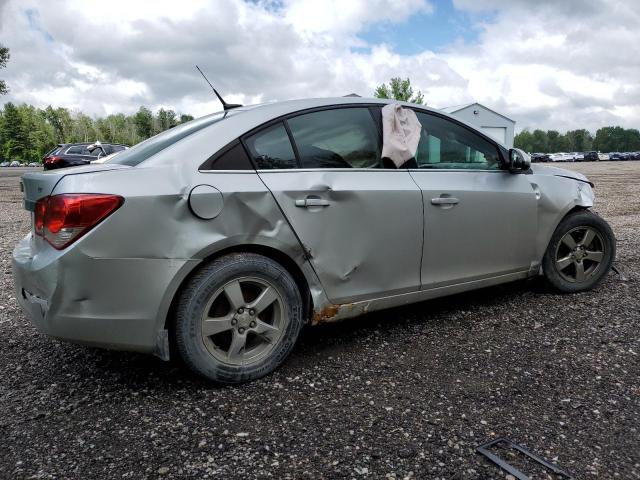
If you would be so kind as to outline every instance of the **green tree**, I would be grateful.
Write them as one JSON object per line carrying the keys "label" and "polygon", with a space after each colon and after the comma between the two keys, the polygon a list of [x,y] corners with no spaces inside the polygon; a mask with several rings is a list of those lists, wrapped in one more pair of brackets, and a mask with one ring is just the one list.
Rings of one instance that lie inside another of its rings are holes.
{"label": "green tree", "polygon": [[138,136],[143,139],[149,138],[153,133],[153,114],[147,107],[141,106],[138,111],[134,116],[134,122]]}
{"label": "green tree", "polygon": [[532,152],[541,153],[546,153],[550,152],[548,145],[548,139],[547,134],[544,130],[537,129],[532,132]]}
{"label": "green tree", "polygon": [[568,131],[566,135],[569,145],[569,150],[575,152],[583,152],[592,150],[593,139],[592,134],[585,129],[578,129],[576,130]]}
{"label": "green tree", "polygon": [[561,152],[569,150],[569,142],[566,136],[561,134],[557,131],[553,130],[549,130],[547,133],[548,146],[549,152]]}
{"label": "green tree", "polygon": [[376,98],[391,99],[419,104],[424,104],[424,97],[420,90],[414,95],[413,89],[409,78],[403,79],[395,77],[390,80],[389,85],[385,84],[384,83],[376,88],[374,95]]}
{"label": "green tree", "polygon": [[167,110],[160,108],[156,116],[155,123],[155,132],[158,133],[173,127],[177,125],[176,113],[172,110]]}
{"label": "green tree", "polygon": [[523,150],[530,153],[534,153],[533,147],[534,145],[534,139],[533,135],[529,130],[525,128],[524,130],[514,136],[514,146]]}
{"label": "green tree", "polygon": [[187,114],[178,115],[174,110],[160,109],[156,118],[148,108],[142,107],[133,115],[113,114],[99,118],[93,118],[79,111],[71,113],[68,109],[48,107],[41,109],[25,104],[17,106],[8,102],[0,111],[0,159],[31,161],[38,161],[58,143],[91,142],[98,141],[134,145],[154,134],[194,118]]}
{"label": "green tree", "polygon": [[622,146],[621,150],[626,151],[640,151],[640,132],[636,129],[626,129],[624,136],[624,142]]}
{"label": "green tree", "polygon": [[74,122],[69,111],[65,108],[58,108],[54,109],[49,105],[44,111],[44,115],[48,122],[53,127],[55,134],[56,143],[64,143],[72,141],[72,133]]}
{"label": "green tree", "polygon": [[2,147],[3,157],[9,159],[24,159],[28,150],[28,133],[27,126],[23,124],[22,117],[18,109],[13,103],[9,102],[4,107],[2,123],[3,137],[3,143]]}
{"label": "green tree", "polygon": [[[0,44],[0,69],[5,68],[8,61],[10,57],[9,49]],[[0,95],[6,94],[8,92],[8,88],[4,80],[0,80]]]}
{"label": "green tree", "polygon": [[597,130],[593,143],[593,149],[603,152],[612,152],[624,150],[623,146],[625,138],[625,131],[622,127],[616,126],[615,127],[607,126],[608,127],[603,127]]}
{"label": "green tree", "polygon": [[34,107],[30,105],[23,104],[17,107],[21,122],[26,134],[26,149],[18,159],[26,161],[40,161],[46,152],[55,146],[55,136],[53,128],[46,120],[43,110]]}

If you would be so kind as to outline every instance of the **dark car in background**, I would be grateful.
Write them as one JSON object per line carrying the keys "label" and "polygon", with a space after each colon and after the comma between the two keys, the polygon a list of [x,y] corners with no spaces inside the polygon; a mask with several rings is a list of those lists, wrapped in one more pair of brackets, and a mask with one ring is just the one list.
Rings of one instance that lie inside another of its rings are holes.
{"label": "dark car in background", "polygon": [[613,161],[627,160],[627,158],[624,154],[617,152],[612,152],[609,154],[609,158],[612,162]]}
{"label": "dark car in background", "polygon": [[549,155],[544,153],[533,153],[532,152],[531,157],[532,162],[549,162],[550,160]]}
{"label": "dark car in background", "polygon": [[599,161],[599,156],[597,151],[591,151],[589,152],[585,152],[584,154],[583,161]]}
{"label": "dark car in background", "polygon": [[85,165],[100,158],[119,152],[128,148],[126,145],[95,142],[93,143],[84,143],[60,144],[43,157],[43,165],[45,170]]}

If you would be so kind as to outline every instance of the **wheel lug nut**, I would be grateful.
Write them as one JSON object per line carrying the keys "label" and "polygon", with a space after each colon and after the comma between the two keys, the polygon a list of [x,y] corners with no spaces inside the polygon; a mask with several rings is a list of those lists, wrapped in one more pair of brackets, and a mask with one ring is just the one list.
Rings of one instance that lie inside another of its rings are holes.
{"label": "wheel lug nut", "polygon": [[257,327],[256,326],[256,322],[254,321],[253,321],[250,323],[250,327],[253,328]]}
{"label": "wheel lug nut", "polygon": [[255,310],[251,309],[249,312],[249,313],[251,316],[255,315]]}
{"label": "wheel lug nut", "polygon": [[238,311],[239,314],[241,314],[245,311],[244,310],[243,308],[239,308]]}
{"label": "wheel lug nut", "polygon": [[231,321],[231,323],[232,325],[236,325],[237,323],[237,319],[233,318]]}
{"label": "wheel lug nut", "polygon": [[239,333],[242,334],[245,332],[245,328],[240,327],[238,330]]}

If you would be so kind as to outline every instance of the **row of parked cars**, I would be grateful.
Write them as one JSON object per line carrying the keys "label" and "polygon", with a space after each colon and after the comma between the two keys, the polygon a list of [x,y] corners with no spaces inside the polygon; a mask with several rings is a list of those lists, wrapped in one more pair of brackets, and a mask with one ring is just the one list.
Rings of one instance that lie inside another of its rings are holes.
{"label": "row of parked cars", "polygon": [[595,151],[588,152],[579,152],[565,153],[563,152],[547,154],[543,153],[532,153],[531,158],[532,162],[563,162],[586,161],[605,161],[609,160],[613,161],[630,160],[640,160],[640,152],[619,152],[603,153]]}
{"label": "row of parked cars", "polygon": [[44,166],[45,170],[84,165],[93,162],[103,161],[108,157],[118,152],[130,148],[126,145],[102,143],[98,141],[91,143],[77,143],[59,144],[53,149],[43,156],[42,163],[38,162],[31,162],[29,163],[16,160],[0,162],[0,167],[35,167]]}
{"label": "row of parked cars", "polygon": [[41,165],[39,162],[32,162],[28,163],[26,162],[22,162],[18,160],[11,160],[13,161],[8,161],[0,162],[0,167],[37,167]]}

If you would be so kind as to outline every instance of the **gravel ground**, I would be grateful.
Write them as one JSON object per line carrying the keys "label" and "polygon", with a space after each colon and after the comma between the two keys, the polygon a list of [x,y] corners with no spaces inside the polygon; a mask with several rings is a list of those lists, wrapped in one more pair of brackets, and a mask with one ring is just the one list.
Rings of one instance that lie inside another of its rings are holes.
{"label": "gravel ground", "polygon": [[97,350],[58,342],[37,333],[19,310],[12,289],[10,254],[15,242],[30,229],[28,214],[21,208],[17,177],[2,169],[0,183],[0,477],[5,478],[374,478],[502,478],[503,474],[473,450],[478,444],[503,435],[554,461],[577,478],[640,478],[640,342],[638,335],[640,324],[640,161],[564,165],[584,172],[596,183],[597,211],[611,223],[618,239],[618,259],[630,281],[622,282],[612,273],[595,292],[573,295],[554,294],[540,281],[521,282],[372,314],[349,322],[307,329],[291,357],[279,371],[257,382],[233,388],[213,388],[178,365],[141,355]]}

